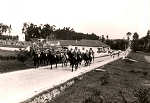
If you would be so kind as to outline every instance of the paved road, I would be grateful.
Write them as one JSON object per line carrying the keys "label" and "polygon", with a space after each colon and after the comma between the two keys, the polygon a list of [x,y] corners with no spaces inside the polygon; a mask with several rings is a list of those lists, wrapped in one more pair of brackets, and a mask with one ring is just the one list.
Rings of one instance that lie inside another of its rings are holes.
{"label": "paved road", "polygon": [[31,69],[19,71],[13,72],[8,73],[0,74],[0,103],[17,103],[23,101],[27,99],[44,90],[54,87],[54,86],[64,82],[76,76],[81,75],[81,74],[89,71],[97,67],[101,66],[118,58],[117,55],[114,59],[109,56],[105,56],[107,57],[101,57],[96,59],[94,63],[87,67],[80,67],[77,71],[73,72],[71,72],[71,68],[69,66],[67,67],[62,68],[60,64],[57,68],[52,69],[54,70],[50,70],[48,66],[46,67],[42,67],[35,69]]}

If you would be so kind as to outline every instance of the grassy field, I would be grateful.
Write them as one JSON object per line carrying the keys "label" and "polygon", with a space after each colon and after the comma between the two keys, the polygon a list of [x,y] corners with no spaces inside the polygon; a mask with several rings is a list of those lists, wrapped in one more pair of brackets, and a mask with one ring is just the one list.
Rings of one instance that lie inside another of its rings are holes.
{"label": "grassy field", "polygon": [[14,71],[27,69],[35,67],[33,66],[33,62],[30,58],[30,60],[28,60],[24,63],[21,62],[17,60],[2,60],[4,61],[0,60],[0,73],[2,73]]}
{"label": "grassy field", "polygon": [[17,51],[13,51],[1,50],[0,48],[0,56],[16,56],[17,55]]}
{"label": "grassy field", "polygon": [[142,53],[131,53],[128,57],[137,60],[137,62],[127,61],[121,59],[114,62],[108,64],[99,68],[106,70],[105,72],[94,70],[86,74],[82,80],[78,80],[75,84],[67,89],[52,101],[49,103],[150,103],[150,76],[150,63],[147,62],[144,58],[145,55],[149,55],[150,54]]}
{"label": "grassy field", "polygon": [[[0,58],[1,56],[0,61],[0,73],[3,73],[12,71],[21,70],[34,67],[33,64],[33,60],[32,62],[31,58],[29,59],[24,63],[21,62],[16,59],[17,55],[18,52],[16,51],[10,51],[4,50],[0,50]],[[6,57],[10,58],[11,57],[15,57],[15,59],[10,59],[6,60]],[[3,57],[4,58],[5,57],[4,61],[2,58]]]}

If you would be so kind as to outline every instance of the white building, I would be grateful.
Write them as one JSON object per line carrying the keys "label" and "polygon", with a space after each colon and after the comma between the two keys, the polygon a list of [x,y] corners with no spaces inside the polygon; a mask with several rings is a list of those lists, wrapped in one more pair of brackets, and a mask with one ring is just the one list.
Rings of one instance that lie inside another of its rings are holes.
{"label": "white building", "polygon": [[102,41],[96,40],[78,40],[80,41],[74,40],[61,40],[57,41],[50,41],[46,43],[51,46],[53,45],[54,46],[59,46],[68,48],[70,51],[70,49],[74,49],[76,46],[82,53],[83,48],[85,51],[90,49],[91,47],[94,52],[96,57],[97,56],[103,52],[103,53],[108,51],[110,48],[109,46],[104,43],[100,42]]}

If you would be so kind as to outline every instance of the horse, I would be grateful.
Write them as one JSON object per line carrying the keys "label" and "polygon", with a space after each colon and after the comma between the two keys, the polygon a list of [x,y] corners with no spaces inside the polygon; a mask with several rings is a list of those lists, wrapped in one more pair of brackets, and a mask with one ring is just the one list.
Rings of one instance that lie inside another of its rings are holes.
{"label": "horse", "polygon": [[39,57],[40,61],[40,64],[44,64],[45,66],[47,58],[46,53],[42,51],[40,54],[40,59]]}
{"label": "horse", "polygon": [[78,65],[79,61],[78,63],[78,58],[76,54],[75,55],[75,51],[74,53],[68,52],[69,59],[68,59],[70,63],[70,65],[72,68],[72,73],[74,69],[73,70],[74,66],[76,71],[78,67]]}
{"label": "horse", "polygon": [[65,66],[67,66],[67,64],[69,60],[69,55],[68,57],[67,53],[61,53],[61,59],[62,67]]}
{"label": "horse", "polygon": [[33,55],[33,59],[35,68],[39,67],[39,56],[37,52],[36,54],[34,50]]}
{"label": "horse", "polygon": [[82,54],[84,62],[85,62],[85,66],[87,66],[91,64],[92,58],[90,51],[89,53],[84,53]]}
{"label": "horse", "polygon": [[52,70],[52,65],[55,64],[57,69],[58,57],[55,55],[57,54],[55,54],[50,51],[49,52],[47,55],[47,64],[50,64]]}

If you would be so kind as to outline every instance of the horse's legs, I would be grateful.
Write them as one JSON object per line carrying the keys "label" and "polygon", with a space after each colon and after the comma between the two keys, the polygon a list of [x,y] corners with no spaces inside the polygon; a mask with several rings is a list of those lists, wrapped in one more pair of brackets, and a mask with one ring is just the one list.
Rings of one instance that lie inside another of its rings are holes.
{"label": "horse's legs", "polygon": [[51,60],[50,62],[51,70],[52,68],[52,64],[53,64]]}
{"label": "horse's legs", "polygon": [[73,73],[73,69],[74,65],[72,63],[72,71]]}
{"label": "horse's legs", "polygon": [[34,65],[36,69],[36,61],[34,59]]}
{"label": "horse's legs", "polygon": [[62,61],[62,68],[64,64]]}
{"label": "horse's legs", "polygon": [[56,69],[57,67],[57,61],[56,63]]}
{"label": "horse's legs", "polygon": [[79,69],[78,68],[78,63],[76,63],[75,66],[75,70]]}

